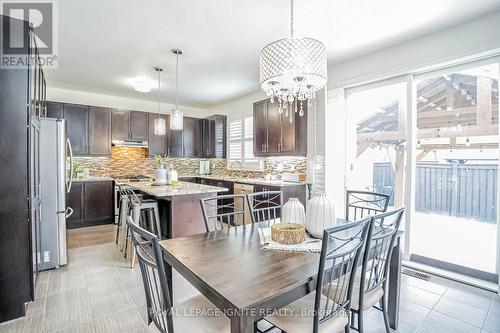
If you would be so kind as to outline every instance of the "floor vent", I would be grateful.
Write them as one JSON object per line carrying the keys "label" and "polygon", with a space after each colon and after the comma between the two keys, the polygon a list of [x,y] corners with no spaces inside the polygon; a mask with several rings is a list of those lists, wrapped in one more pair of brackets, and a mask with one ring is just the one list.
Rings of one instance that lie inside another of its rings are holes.
{"label": "floor vent", "polygon": [[431,276],[427,274],[420,272],[404,268],[402,270],[402,274],[404,274],[413,277],[423,280],[427,281],[430,280]]}

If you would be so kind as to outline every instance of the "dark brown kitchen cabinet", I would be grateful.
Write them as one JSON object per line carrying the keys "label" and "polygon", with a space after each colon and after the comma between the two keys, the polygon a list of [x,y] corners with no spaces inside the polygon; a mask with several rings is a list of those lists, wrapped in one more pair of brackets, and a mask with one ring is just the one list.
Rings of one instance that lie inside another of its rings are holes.
{"label": "dark brown kitchen cabinet", "polygon": [[114,109],[112,112],[112,140],[128,140],[130,136],[129,119],[129,110],[120,110]]}
{"label": "dark brown kitchen cabinet", "polygon": [[67,196],[67,206],[73,210],[73,214],[67,219],[67,226],[69,227],[81,225],[84,221],[84,184],[86,183],[80,182],[74,182],[71,187],[69,194]]}
{"label": "dark brown kitchen cabinet", "polygon": [[222,115],[214,115],[207,118],[201,120],[202,126],[202,157],[213,158],[226,158],[226,137],[227,117]]}
{"label": "dark brown kitchen cabinet", "polygon": [[88,147],[88,120],[89,116],[88,111],[88,106],[71,104],[64,104],[64,118],[66,121],[66,126],[67,136],[71,142],[73,154],[76,155],[87,155],[89,150]]}
{"label": "dark brown kitchen cabinet", "polygon": [[113,223],[114,218],[113,187],[113,181],[92,181],[84,182],[74,182],[67,198],[67,206],[73,208],[73,215],[67,219],[67,228],[76,228],[102,224]]}
{"label": "dark brown kitchen cabinet", "polygon": [[201,129],[201,119],[188,117],[184,117],[183,134],[184,152],[183,157],[201,157],[202,144]]}
{"label": "dark brown kitchen cabinet", "polygon": [[148,140],[148,126],[149,120],[148,113],[137,111],[121,110],[115,109],[112,113],[112,140],[123,140],[144,141]]}
{"label": "dark brown kitchen cabinet", "polygon": [[63,103],[53,102],[46,102],[47,112],[47,117],[49,118],[64,119],[64,108],[63,110],[64,105]]}
{"label": "dark brown kitchen cabinet", "polygon": [[134,111],[130,111],[130,139],[137,141],[148,141],[148,126],[149,120],[148,113],[144,112]]}
{"label": "dark brown kitchen cabinet", "polygon": [[[158,154],[163,155],[168,155],[168,136],[169,116],[164,114],[157,114],[149,113],[149,120],[148,150],[149,156],[153,156]],[[156,135],[154,132],[154,121],[159,117],[165,119],[166,129],[165,135]]]}
{"label": "dark brown kitchen cabinet", "polygon": [[306,156],[307,152],[307,101],[303,105],[305,113],[301,118],[298,113],[293,112],[287,115],[284,111],[281,115],[278,111],[278,102],[271,103],[269,99],[254,103],[254,155],[263,157],[266,156],[281,156],[285,155],[294,156]]}
{"label": "dark brown kitchen cabinet", "polygon": [[183,135],[183,131],[176,130],[174,131],[169,131],[169,143],[168,149],[169,156],[174,157],[183,157],[184,155]]}
{"label": "dark brown kitchen cabinet", "polygon": [[112,181],[92,181],[85,183],[84,192],[84,215],[86,224],[92,223],[93,224],[101,222],[108,222],[112,220],[114,216],[113,203],[113,185]]}
{"label": "dark brown kitchen cabinet", "polygon": [[89,139],[89,155],[107,155],[111,154],[111,109],[107,108],[90,106],[89,109],[89,130],[88,135]]}

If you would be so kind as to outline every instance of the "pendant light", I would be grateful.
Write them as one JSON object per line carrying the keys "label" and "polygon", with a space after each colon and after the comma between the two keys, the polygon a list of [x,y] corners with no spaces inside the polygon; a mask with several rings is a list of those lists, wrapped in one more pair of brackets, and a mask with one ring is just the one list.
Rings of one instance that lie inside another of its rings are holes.
{"label": "pendant light", "polygon": [[161,73],[163,69],[159,67],[155,67],[154,70],[157,72],[158,76],[158,113],[157,118],[154,119],[154,134],[157,135],[166,135],[166,124],[165,117],[161,117],[161,103],[160,99],[161,79]]}
{"label": "pendant light", "polygon": [[183,130],[183,111],[179,109],[178,104],[178,81],[179,59],[179,55],[183,54],[182,50],[178,49],[173,49],[172,51],[176,56],[176,83],[175,100],[176,102],[175,109],[171,110],[170,119],[170,130]]}
{"label": "pendant light", "polygon": [[271,102],[277,101],[279,105],[278,109],[280,114],[284,112],[287,117],[290,113],[290,122],[292,118],[293,111],[303,117],[304,114],[303,103],[315,98],[315,92],[325,86],[327,82],[327,56],[325,44],[315,39],[305,37],[303,38],[298,38],[294,36],[294,1],[290,0],[290,37],[275,41],[265,46],[260,53],[260,79],[261,89],[271,98]]}

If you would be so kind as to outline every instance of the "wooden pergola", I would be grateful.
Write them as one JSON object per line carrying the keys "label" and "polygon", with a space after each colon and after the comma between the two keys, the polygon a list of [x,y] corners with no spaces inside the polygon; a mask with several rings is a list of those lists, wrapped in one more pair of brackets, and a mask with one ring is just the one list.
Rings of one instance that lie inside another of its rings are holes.
{"label": "wooden pergola", "polygon": [[[417,85],[417,131],[418,149],[417,162],[434,150],[485,149],[498,149],[498,142],[484,143],[472,143],[461,139],[459,143],[457,138],[468,138],[493,135],[498,136],[498,81],[487,77],[458,74],[450,74],[423,81]],[[395,170],[395,189],[404,189],[404,144],[406,140],[406,112],[400,112],[400,106],[397,100],[383,107],[381,112],[375,114],[357,124],[357,157],[371,147],[382,145],[395,146],[396,156],[393,166]],[[448,143],[420,143],[420,140],[430,139],[447,138]],[[395,205],[403,205],[402,190],[395,190]]]}

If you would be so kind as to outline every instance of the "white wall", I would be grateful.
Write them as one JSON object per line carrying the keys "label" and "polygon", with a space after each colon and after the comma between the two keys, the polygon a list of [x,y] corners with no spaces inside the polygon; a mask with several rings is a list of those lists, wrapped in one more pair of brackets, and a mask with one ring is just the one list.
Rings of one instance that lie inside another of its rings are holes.
{"label": "white wall", "polygon": [[487,16],[450,28],[409,41],[383,50],[378,52],[363,56],[341,63],[330,66],[328,71],[329,79],[328,84],[329,88],[341,87],[408,73],[423,68],[465,57],[500,49],[500,10]]}
{"label": "white wall", "polygon": [[210,115],[215,114],[228,115],[228,122],[232,119],[240,118],[245,116],[249,116],[253,115],[253,103],[263,100],[268,98],[265,93],[259,90],[259,91],[219,105],[213,107],[208,109],[208,112]]}
{"label": "white wall", "polygon": [[[49,86],[47,89],[47,100],[51,101],[108,107],[148,112],[158,112],[158,103],[153,101],[143,100],[95,93],[73,90],[58,88]],[[183,106],[180,106],[186,116],[189,116],[201,118],[207,117],[209,114],[206,109]],[[175,106],[170,104],[162,103],[161,108],[162,113],[169,113]]]}

